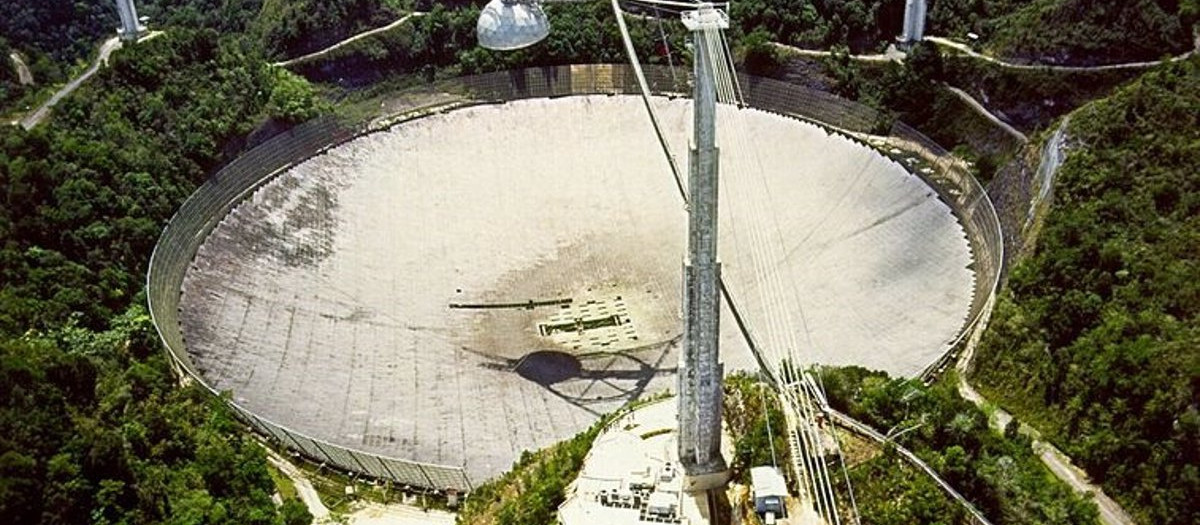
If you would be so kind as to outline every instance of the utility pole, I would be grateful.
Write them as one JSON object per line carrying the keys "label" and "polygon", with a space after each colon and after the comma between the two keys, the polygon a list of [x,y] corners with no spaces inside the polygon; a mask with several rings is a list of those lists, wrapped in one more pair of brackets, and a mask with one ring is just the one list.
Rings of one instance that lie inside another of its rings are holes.
{"label": "utility pole", "polygon": [[716,92],[712,58],[709,50],[722,45],[717,30],[728,28],[728,17],[705,2],[697,10],[683,13],[683,23],[692,33],[694,64],[694,138],[689,157],[689,217],[688,250],[684,265],[684,343],[680,358],[678,379],[679,455],[691,491],[706,490],[724,485],[728,468],[720,451],[721,438],[723,365],[719,361],[719,283],[721,266],[717,259],[718,235],[718,152],[715,133]]}

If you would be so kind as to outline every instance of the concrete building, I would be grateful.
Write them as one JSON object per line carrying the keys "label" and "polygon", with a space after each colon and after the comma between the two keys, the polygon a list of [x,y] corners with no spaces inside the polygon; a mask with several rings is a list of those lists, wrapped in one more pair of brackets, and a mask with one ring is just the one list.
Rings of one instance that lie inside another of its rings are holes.
{"label": "concrete building", "polygon": [[640,407],[617,420],[597,436],[578,476],[565,491],[565,500],[559,508],[559,523],[566,525],[647,525],[654,524],[699,525],[713,523],[707,493],[685,491],[685,476],[678,468],[675,402],[665,400]]}
{"label": "concrete building", "polygon": [[775,519],[786,518],[786,500],[788,493],[785,479],[779,472],[777,468],[769,466],[760,466],[751,468],[752,496],[754,500],[756,514],[767,523],[771,523]]}

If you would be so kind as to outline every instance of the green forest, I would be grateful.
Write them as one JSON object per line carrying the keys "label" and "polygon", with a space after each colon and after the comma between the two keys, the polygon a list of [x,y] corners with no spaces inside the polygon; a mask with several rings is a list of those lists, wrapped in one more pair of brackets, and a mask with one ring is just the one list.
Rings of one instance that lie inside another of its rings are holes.
{"label": "green forest", "polygon": [[1033,0],[985,25],[985,48],[997,55],[1027,62],[1087,65],[1159,59],[1166,55],[1174,55],[1193,49],[1196,25],[1200,18],[1200,4],[1195,0]]}
{"label": "green forest", "polygon": [[276,489],[266,469],[264,449],[236,422],[222,400],[195,386],[181,388],[169,367],[144,308],[136,306],[112,320],[110,329],[98,332],[70,324],[51,332],[0,340],[0,490],[0,513],[8,523],[86,523],[109,524],[160,523],[181,524],[220,523],[292,525],[308,524],[312,517],[302,503],[292,500],[277,508],[270,497]]}
{"label": "green forest", "polygon": [[1033,253],[1015,266],[979,351],[972,377],[986,394],[1038,428],[1131,511],[1140,523],[1184,524],[1200,521],[1200,349],[1200,268],[1197,253],[1200,236],[1200,57],[1157,69],[1106,99],[1075,112],[1070,123],[1068,159],[1057,175],[1051,209],[1046,216]]}
{"label": "green forest", "polygon": [[[137,7],[163,35],[113,53],[109,65],[56,107],[50,120],[27,133],[14,125],[0,128],[0,483],[0,516],[13,523],[307,523],[311,518],[298,503],[275,507],[262,450],[220,402],[196,385],[178,385],[145,313],[141,289],[149,254],[164,224],[182,201],[218,167],[271,134],[332,108],[320,96],[399,79],[400,83],[522,66],[625,60],[612,20],[607,3],[547,6],[555,28],[547,42],[518,53],[498,53],[475,47],[473,29],[481,2],[410,0],[142,0]],[[1034,251],[1013,268],[971,378],[984,393],[1041,430],[1143,523],[1200,522],[1200,336],[1197,331],[1200,194],[1200,58],[1158,69],[1071,116],[1069,160],[1062,169]],[[782,68],[768,42],[842,51],[825,65],[837,92],[880,107],[930,133],[946,146],[971,145],[985,179],[1012,151],[989,151],[978,142],[979,129],[934,82],[961,78],[972,93],[989,95],[1027,129],[1043,129],[1068,110],[1132,79],[1132,73],[1097,73],[1068,77],[998,71],[919,45],[906,64],[873,69],[850,61],[845,52],[877,51],[899,32],[903,0],[750,0],[734,3],[732,33],[749,67]],[[850,368],[824,374],[836,406],[882,430],[921,423],[901,439],[1000,523],[1094,523],[1094,507],[1047,478],[1020,435],[989,433],[983,415],[944,384],[925,387]],[[1154,59],[1190,50],[1200,10],[1196,1],[932,0],[927,33],[963,39],[968,31],[981,35],[977,48],[1015,60],[1078,64]],[[82,70],[118,22],[113,3],[43,0],[10,4],[0,19],[0,58],[19,50],[37,83],[20,87],[12,68],[0,67],[0,114],[16,115]],[[889,468],[901,459],[887,451],[850,474],[878,503],[905,497],[922,505],[863,507],[875,523],[952,522],[960,517],[923,476]],[[681,31],[664,16],[629,19],[643,62],[680,65],[687,57]],[[414,9],[430,14],[287,72],[269,63],[314,51],[358,31],[385,24]],[[553,502],[570,470],[526,457],[517,474],[545,482],[524,501]],[[761,462],[765,437],[759,420],[746,420],[739,462]],[[590,439],[585,436],[554,449],[555,461],[576,464]],[[520,514],[520,504],[497,504],[503,491],[494,487],[477,499]]]}
{"label": "green forest", "polygon": [[[997,523],[1092,524],[1097,520],[1097,511],[1094,505],[1054,478],[1032,451],[1028,438],[1017,434],[1015,426],[1002,435],[989,429],[986,414],[958,394],[953,376],[928,386],[917,380],[891,379],[886,374],[857,367],[821,368],[820,373],[831,406],[893,438],[893,442],[911,450],[968,499],[987,517]],[[949,501],[938,505],[929,493],[932,481],[922,476],[905,475],[904,471],[880,472],[884,465],[894,464],[899,458],[886,454],[851,478],[866,480],[853,486],[862,501],[884,500],[878,504],[863,506],[864,520],[870,523],[953,523],[964,513]],[[928,503],[917,506],[895,506],[879,496],[880,491],[893,499],[899,493],[912,493],[908,496]]]}
{"label": "green forest", "polygon": [[161,37],[114,54],[108,66],[55,109],[54,119],[28,133],[12,125],[0,128],[0,387],[0,513],[8,523],[226,523],[301,524],[311,519],[303,505],[293,502],[277,508],[269,496],[275,491],[260,448],[235,420],[224,404],[196,385],[179,386],[144,310],[141,289],[148,256],[167,218],[213,168],[232,156],[259,122],[304,119],[319,105],[303,80],[268,69],[261,54],[236,37],[222,37],[212,30],[175,28]]}
{"label": "green forest", "polygon": [[[556,26],[573,28],[571,32],[553,32],[549,42],[530,50],[507,55],[474,48],[470,33],[483,0],[325,0],[143,0],[136,5],[153,27],[205,27],[246,36],[270,60],[283,60],[319,50],[356,32],[386,24],[414,10],[436,15],[419,29],[401,28],[356,46],[362,57],[348,52],[351,66],[390,64],[394,73],[460,64],[464,73],[508,68],[515,64],[535,65],[576,61],[586,56],[597,62],[621,60],[612,27],[576,22],[612,14],[603,2],[551,5],[546,8]],[[1198,0],[1140,0],[1136,2],[1067,0],[930,0],[926,33],[965,41],[969,32],[981,37],[977,46],[994,55],[1017,61],[1082,65],[1156,59],[1192,49],[1200,13]],[[905,0],[749,0],[733,3],[734,36],[759,32],[772,41],[818,50],[842,45],[855,52],[879,52],[900,33]],[[100,41],[111,36],[118,19],[113,2],[73,2],[69,0],[43,0],[11,4],[9,16],[0,17],[0,52],[21,51],[39,87],[63,82],[95,53]],[[45,89],[21,87],[7,68],[0,69],[0,107],[28,105],[46,94]],[[655,42],[661,24],[648,19],[633,19],[632,26],[648,57],[662,58],[664,47]],[[672,52],[682,52],[682,43],[674,24],[665,24]],[[670,20],[673,14],[630,6],[632,10]],[[327,80],[347,76],[337,75],[326,66]],[[341,67],[342,74],[356,69]]]}

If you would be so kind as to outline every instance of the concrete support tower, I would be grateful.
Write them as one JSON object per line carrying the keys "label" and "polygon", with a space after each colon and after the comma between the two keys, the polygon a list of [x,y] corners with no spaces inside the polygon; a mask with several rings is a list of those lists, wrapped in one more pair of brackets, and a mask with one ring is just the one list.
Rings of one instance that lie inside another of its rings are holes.
{"label": "concrete support tower", "polygon": [[902,33],[899,38],[900,42],[907,45],[911,45],[920,41],[923,37],[925,25],[927,4],[926,0],[906,0],[904,23]]}
{"label": "concrete support tower", "polygon": [[133,0],[116,0],[117,6],[121,21],[121,27],[118,28],[118,34],[122,41],[135,41],[145,32],[146,28],[140,23]]}
{"label": "concrete support tower", "polygon": [[720,452],[723,372],[718,353],[720,264],[717,260],[718,234],[718,151],[715,134],[716,93],[711,51],[722,43],[709,41],[717,36],[713,29],[728,28],[728,18],[709,4],[700,4],[700,10],[683,13],[683,23],[692,31],[694,58],[694,142],[690,147],[689,168],[689,232],[687,257],[684,263],[684,346],[680,356],[678,379],[679,457],[692,490],[705,490],[724,484],[727,467]]}

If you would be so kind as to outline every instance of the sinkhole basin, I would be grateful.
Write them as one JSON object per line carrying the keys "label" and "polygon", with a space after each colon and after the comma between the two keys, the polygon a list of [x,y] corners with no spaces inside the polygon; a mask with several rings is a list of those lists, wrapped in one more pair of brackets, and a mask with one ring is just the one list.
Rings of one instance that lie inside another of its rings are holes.
{"label": "sinkhole basin", "polygon": [[[260,417],[329,443],[384,456],[462,468],[476,482],[499,475],[526,449],[536,449],[571,436],[636,396],[674,388],[681,331],[681,274],[686,242],[686,207],[638,96],[574,96],[473,106],[411,120],[342,144],[274,176],[223,217],[201,246],[182,283],[180,321],[190,359],[205,381]],[[721,156],[720,247],[724,278],[748,329],[760,345],[792,344],[803,363],[853,364],[910,377],[938,358],[964,327],[973,296],[971,253],[965,232],[947,205],[919,178],[871,148],[807,122],[753,109],[721,106],[717,115]],[[658,98],[653,100],[675,157],[685,170],[691,126],[691,101]],[[758,367],[727,307],[722,316],[722,358],[726,371]],[[755,254],[779,279],[765,281],[753,263]],[[766,315],[769,302],[785,306],[780,317]]]}

